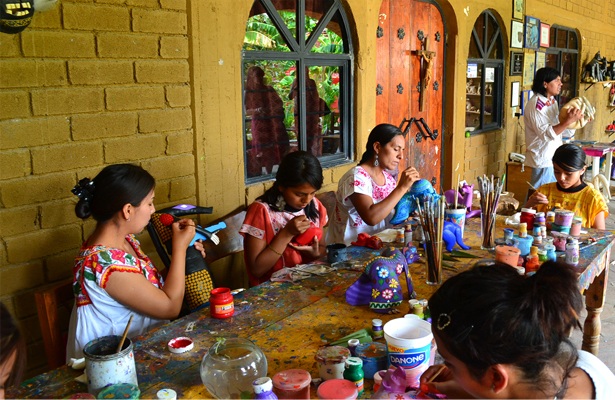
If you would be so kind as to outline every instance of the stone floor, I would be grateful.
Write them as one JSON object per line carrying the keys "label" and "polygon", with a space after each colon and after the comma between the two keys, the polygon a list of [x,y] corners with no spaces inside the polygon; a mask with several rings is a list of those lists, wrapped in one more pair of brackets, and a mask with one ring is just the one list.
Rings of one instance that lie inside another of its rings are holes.
{"label": "stone floor", "polygon": [[[602,325],[598,357],[615,373],[615,267],[615,263],[609,265],[609,277],[604,308],[601,314],[601,321]],[[609,215],[606,220],[606,229],[611,231],[615,230],[615,197],[609,204]],[[582,340],[582,332],[577,330],[573,335],[572,340],[580,349]],[[587,313],[584,308],[581,318],[581,322],[584,323]],[[615,262],[615,248],[611,254],[611,260]],[[611,193],[615,195],[615,187],[611,186]]]}

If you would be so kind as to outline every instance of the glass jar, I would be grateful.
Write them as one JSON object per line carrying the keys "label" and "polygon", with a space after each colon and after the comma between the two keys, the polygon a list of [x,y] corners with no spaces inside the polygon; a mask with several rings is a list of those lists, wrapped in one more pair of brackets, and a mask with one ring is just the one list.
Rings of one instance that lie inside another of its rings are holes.
{"label": "glass jar", "polygon": [[201,380],[211,395],[217,398],[227,399],[252,398],[252,382],[258,378],[267,377],[267,360],[261,349],[249,340],[242,338],[225,338],[212,345],[204,357],[200,369]]}

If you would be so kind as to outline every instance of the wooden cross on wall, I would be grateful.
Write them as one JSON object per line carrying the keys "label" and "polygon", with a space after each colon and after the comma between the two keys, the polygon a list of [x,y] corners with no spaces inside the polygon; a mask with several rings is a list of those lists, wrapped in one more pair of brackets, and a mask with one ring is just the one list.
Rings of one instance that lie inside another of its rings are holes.
{"label": "wooden cross on wall", "polygon": [[428,50],[428,38],[426,37],[421,43],[421,50],[416,50],[416,55],[420,57],[420,63],[421,67],[420,74],[421,78],[420,95],[419,111],[423,111],[425,107],[426,95],[427,88],[431,80],[432,76],[433,60],[437,53]]}

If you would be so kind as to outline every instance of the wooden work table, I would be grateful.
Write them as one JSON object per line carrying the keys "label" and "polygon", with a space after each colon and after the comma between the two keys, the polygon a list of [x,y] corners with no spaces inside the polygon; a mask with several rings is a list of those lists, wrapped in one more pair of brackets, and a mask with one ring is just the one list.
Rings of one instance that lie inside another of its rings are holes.
{"label": "wooden work table", "polygon": [[[198,311],[133,339],[139,385],[142,398],[155,398],[159,389],[168,388],[175,390],[179,398],[212,398],[200,379],[200,365],[204,355],[219,336],[248,338],[263,350],[268,359],[268,377],[285,369],[300,368],[309,371],[315,379],[319,372],[313,356],[321,346],[363,328],[371,327],[372,318],[379,318],[386,322],[408,312],[408,303],[404,302],[399,308],[401,314],[385,315],[372,312],[368,306],[352,307],[345,300],[345,289],[359,277],[359,271],[339,270],[323,276],[317,276],[294,283],[281,283],[269,282],[242,292],[234,297],[235,313],[233,317],[219,321],[210,317],[209,309]],[[582,348],[597,355],[600,332],[600,315],[604,302],[610,252],[615,236],[600,240],[596,245],[581,251],[579,270],[579,286],[585,293],[588,316],[585,322]],[[83,373],[64,366],[24,382],[20,389],[7,391],[7,397],[20,398],[63,398],[74,393],[87,391],[87,386],[73,380]],[[494,253],[479,250],[480,229],[478,218],[467,222],[464,237],[465,243],[473,247],[468,252],[484,258],[494,258]],[[426,269],[423,260],[409,266],[418,298],[428,298],[437,288],[425,284]],[[167,341],[179,336],[188,336],[195,341],[194,349],[184,354],[172,354],[167,349]],[[365,260],[379,251],[352,246],[348,251],[352,260]],[[453,270],[444,268],[443,279],[469,268],[478,259],[460,259]],[[604,231],[589,230],[596,236],[604,236]],[[498,228],[503,228],[503,219],[498,216]],[[501,229],[497,229],[496,237],[502,237]],[[367,388],[371,388],[372,380],[366,380]],[[367,389],[366,396],[372,395]],[[404,286],[405,300],[407,294]]]}

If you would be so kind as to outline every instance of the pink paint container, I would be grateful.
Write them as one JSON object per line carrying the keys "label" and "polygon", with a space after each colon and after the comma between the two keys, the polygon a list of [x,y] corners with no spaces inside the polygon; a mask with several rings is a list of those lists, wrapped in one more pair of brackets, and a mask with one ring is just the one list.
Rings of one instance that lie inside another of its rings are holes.
{"label": "pink paint container", "polygon": [[565,251],[566,249],[566,239],[568,235],[564,233],[558,232],[552,232],[553,240],[553,244],[558,251]]}
{"label": "pink paint container", "polygon": [[358,396],[358,391],[354,383],[344,379],[332,379],[323,383],[319,386],[317,391],[317,395],[319,399],[356,399]]}
{"label": "pink paint container", "polygon": [[320,377],[325,381],[332,379],[343,379],[343,373],[345,369],[345,361],[350,356],[350,352],[347,348],[340,346],[332,346],[330,347],[325,347],[318,350],[315,356],[316,361],[318,362]]}
{"label": "pink paint container", "polygon": [[559,226],[560,227],[570,227],[574,216],[574,212],[566,210],[561,209],[557,209],[556,211],[555,209],[555,224]]}
{"label": "pink paint container", "polygon": [[511,246],[499,245],[501,246],[496,246],[495,251],[495,258],[496,262],[500,262],[514,267],[517,265],[519,256],[521,252],[519,249]]}
{"label": "pink paint container", "polygon": [[582,223],[583,221],[581,217],[574,217],[572,221],[572,223],[569,234],[576,237],[580,235],[581,231]]}
{"label": "pink paint container", "polygon": [[275,393],[276,393],[279,399],[310,399],[310,387],[311,377],[309,372],[301,369],[292,369],[288,370],[282,371],[274,375],[272,379]]}

